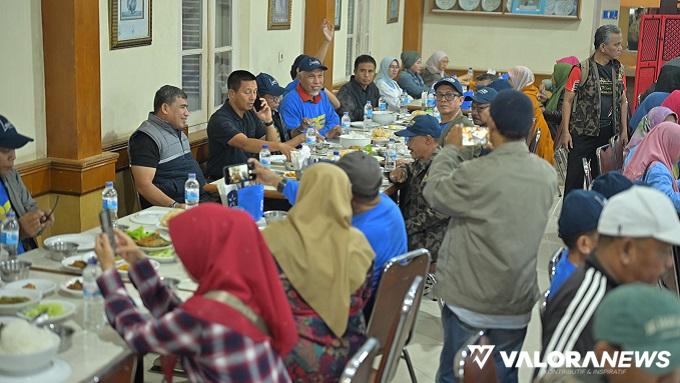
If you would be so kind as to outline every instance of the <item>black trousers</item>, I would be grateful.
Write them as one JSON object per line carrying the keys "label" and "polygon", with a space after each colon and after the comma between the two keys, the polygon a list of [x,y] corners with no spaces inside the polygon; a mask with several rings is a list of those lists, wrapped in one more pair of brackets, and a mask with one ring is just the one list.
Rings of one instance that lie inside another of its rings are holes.
{"label": "black trousers", "polygon": [[600,173],[598,164],[595,152],[598,147],[608,144],[613,134],[612,124],[608,126],[600,126],[600,132],[598,136],[589,136],[573,134],[572,137],[573,148],[569,151],[567,162],[567,172],[565,182],[564,197],[570,191],[574,189],[582,189],[583,187],[585,173],[583,166],[582,157],[590,161],[593,179],[597,177]]}

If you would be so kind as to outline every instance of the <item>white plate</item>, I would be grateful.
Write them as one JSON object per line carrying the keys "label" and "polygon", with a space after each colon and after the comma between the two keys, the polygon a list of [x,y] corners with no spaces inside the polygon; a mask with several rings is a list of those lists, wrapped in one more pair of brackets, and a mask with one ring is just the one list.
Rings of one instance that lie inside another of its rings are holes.
{"label": "white plate", "polygon": [[133,215],[130,219],[133,222],[138,224],[145,225],[154,226],[159,225],[161,219],[168,211],[150,210],[148,211],[142,211]]}
{"label": "white plate", "polygon": [[[151,263],[154,270],[158,270],[160,267],[160,263],[157,261],[153,259],[149,259],[150,263]],[[116,268],[120,267],[122,265],[128,263],[124,260],[120,260],[116,262]],[[119,270],[117,271],[124,277],[129,278],[128,273],[127,271]]]}
{"label": "white plate", "polygon": [[468,11],[475,10],[479,5],[481,0],[460,0],[459,6],[460,4],[461,9]]}
{"label": "white plate", "polygon": [[83,282],[82,277],[77,277],[69,280],[65,282],[60,285],[60,291],[68,295],[76,297],[82,297],[83,295],[83,291],[81,290],[77,290],[69,289],[68,286],[77,281]]}
{"label": "white plate", "polygon": [[51,363],[50,366],[44,369],[28,375],[5,375],[5,373],[0,372],[0,383],[41,383],[45,382],[56,383],[60,383],[67,382],[71,375],[72,369],[68,363],[58,358],[54,358]]}
{"label": "white plate", "polygon": [[454,7],[456,3],[456,0],[435,0],[436,5],[439,9],[448,10]]}
{"label": "white plate", "polygon": [[[19,280],[8,284],[4,287],[12,289],[23,289],[37,291],[41,292],[43,297],[55,291],[57,286],[55,282],[45,279],[30,278],[28,279]],[[25,288],[24,286],[30,283],[35,286],[35,289]]]}
{"label": "white plate", "polygon": [[494,11],[499,8],[501,4],[501,0],[482,0],[482,9],[485,11],[490,12]]}
{"label": "white plate", "polygon": [[358,121],[354,121],[356,122],[351,122],[350,125],[351,127],[358,128],[362,129],[366,127],[367,128],[371,128],[376,127],[381,125],[371,121],[370,122]]}
{"label": "white plate", "polygon": [[285,155],[271,155],[270,157],[270,161],[273,163],[285,163],[286,159]]}
{"label": "white plate", "polygon": [[[61,315],[55,316],[49,316],[46,322],[49,323],[56,323],[67,319],[71,317],[75,313],[76,309],[76,304],[67,301],[56,299],[46,299],[39,302],[39,304],[57,304],[61,305],[64,311]],[[27,309],[17,313],[17,316],[28,320],[33,319],[33,317],[29,317],[23,314],[31,309]]]}
{"label": "white plate", "polygon": [[82,274],[83,269],[80,269],[76,267],[71,266],[72,263],[78,260],[82,261],[87,262],[87,260],[96,256],[95,252],[88,252],[86,253],[77,255],[65,258],[61,262],[63,268],[67,270],[75,273]]}
{"label": "white plate", "polygon": [[0,296],[21,296],[30,298],[30,300],[25,302],[12,304],[0,304],[0,315],[13,315],[20,311],[33,306],[39,302],[42,297],[40,291],[27,289],[10,289],[4,288],[0,290]]}
{"label": "white plate", "polygon": [[172,263],[176,261],[176,255],[174,251],[173,251],[171,256],[154,256],[152,251],[150,255],[150,253],[147,253],[147,257],[151,260],[157,261],[159,263]]}
{"label": "white plate", "polygon": [[59,235],[48,238],[44,241],[44,246],[49,246],[56,242],[72,242],[78,244],[78,251],[84,251],[93,250],[95,246],[95,241],[96,235],[91,233],[80,233],[78,234],[69,234]]}

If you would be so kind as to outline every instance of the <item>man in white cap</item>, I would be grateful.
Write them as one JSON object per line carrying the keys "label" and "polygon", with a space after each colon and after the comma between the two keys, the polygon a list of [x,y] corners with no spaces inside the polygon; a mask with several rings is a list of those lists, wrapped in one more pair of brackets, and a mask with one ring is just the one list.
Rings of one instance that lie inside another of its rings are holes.
{"label": "man in white cap", "polygon": [[[680,245],[680,222],[670,199],[664,194],[654,189],[642,186],[635,186],[612,197],[604,207],[598,223],[599,241],[595,250],[587,260],[585,266],[577,269],[548,304],[543,317],[542,358],[552,352],[561,352],[578,351],[583,355],[595,347],[592,329],[593,323],[593,316],[601,301],[608,292],[620,285],[638,282],[656,284],[660,278],[672,265],[672,245]],[[543,367],[537,371],[539,378],[547,373],[547,367]]]}

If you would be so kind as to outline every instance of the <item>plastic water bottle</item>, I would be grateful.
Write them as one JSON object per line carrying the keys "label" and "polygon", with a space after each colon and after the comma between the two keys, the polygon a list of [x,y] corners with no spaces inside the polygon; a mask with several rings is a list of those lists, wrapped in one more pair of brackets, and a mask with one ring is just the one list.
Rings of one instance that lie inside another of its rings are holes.
{"label": "plastic water bottle", "polygon": [[196,173],[189,173],[187,181],[185,183],[185,204],[187,209],[197,206],[199,202],[199,191],[200,187],[199,183],[196,178]]}
{"label": "plastic water bottle", "polygon": [[338,150],[334,150],[331,157],[331,161],[333,162],[337,162],[339,161],[341,157],[340,156],[340,152]]}
{"label": "plastic water bottle", "polygon": [[424,108],[428,107],[427,106],[427,100],[429,92],[427,91],[423,91],[421,94],[421,106]]}
{"label": "plastic water bottle", "polygon": [[342,115],[341,122],[342,134],[348,134],[350,129],[351,123],[351,119],[349,115],[349,112],[344,112],[343,117]]}
{"label": "plastic water bottle", "polygon": [[409,101],[408,94],[404,91],[402,91],[400,98],[400,112],[403,116],[404,115],[408,113],[407,108],[408,103],[409,105]]}
{"label": "plastic water bottle", "polygon": [[364,107],[364,122],[370,122],[372,121],[373,113],[373,107],[370,101],[367,101]]}
{"label": "plastic water bottle", "polygon": [[436,118],[439,123],[441,123],[441,116],[440,112],[439,112],[437,107],[435,106],[433,109],[433,111],[432,116]]}
{"label": "plastic water bottle", "polygon": [[387,171],[391,171],[395,169],[396,167],[397,152],[395,146],[395,142],[391,139],[387,145],[386,153],[385,157],[385,170]]}
{"label": "plastic water bottle", "polygon": [[98,331],[104,326],[104,307],[102,295],[96,281],[100,274],[100,270],[97,264],[97,259],[93,257],[88,259],[87,265],[82,273],[83,283],[83,327],[88,331]]}
{"label": "plastic water bottle", "polygon": [[270,169],[271,167],[271,153],[269,149],[269,145],[267,144],[263,144],[262,147],[261,151],[259,153],[259,161],[262,166],[267,168]]}
{"label": "plastic water bottle", "polygon": [[19,225],[15,215],[14,211],[10,210],[6,215],[5,219],[2,224],[0,232],[0,241],[4,250],[8,255],[9,259],[14,259],[17,255],[17,251],[19,240]]}
{"label": "plastic water bottle", "polygon": [[316,144],[316,131],[313,126],[312,128],[311,126],[306,129],[305,136],[306,134],[305,142],[308,146],[312,146]]}
{"label": "plastic water bottle", "polygon": [[472,67],[469,67],[467,70],[468,80],[470,81],[474,80],[474,72]]}
{"label": "plastic water bottle", "polygon": [[105,183],[105,187],[102,193],[102,208],[109,211],[114,225],[116,224],[117,217],[118,201],[118,197],[117,192],[112,181],[108,181]]}
{"label": "plastic water bottle", "polygon": [[434,108],[436,104],[436,99],[434,93],[435,92],[430,91],[427,95],[427,108],[430,109]]}
{"label": "plastic water bottle", "polygon": [[378,101],[378,107],[379,111],[387,111],[387,103],[383,96],[380,96],[379,100]]}

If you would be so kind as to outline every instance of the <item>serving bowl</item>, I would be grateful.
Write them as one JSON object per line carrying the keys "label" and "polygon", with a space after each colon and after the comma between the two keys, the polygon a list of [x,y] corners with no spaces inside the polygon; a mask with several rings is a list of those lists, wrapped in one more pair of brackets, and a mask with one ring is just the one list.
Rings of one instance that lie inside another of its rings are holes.
{"label": "serving bowl", "polygon": [[344,148],[348,148],[354,146],[362,148],[367,145],[371,144],[371,138],[366,136],[358,135],[341,135],[339,139],[340,143]]}
{"label": "serving bowl", "polygon": [[0,261],[0,279],[5,282],[11,282],[27,278],[29,273],[30,268],[32,264],[29,262],[16,259]]}
{"label": "serving bowl", "polygon": [[[37,351],[26,353],[16,350],[16,353],[12,353],[0,352],[0,370],[15,375],[24,375],[41,370],[49,366],[53,359],[57,354],[60,347],[60,342],[56,342]],[[7,337],[12,334],[1,334]],[[13,344],[12,340],[6,340]]]}
{"label": "serving bowl", "polygon": [[50,258],[56,261],[61,261],[65,258],[72,256],[76,254],[79,246],[77,243],[73,242],[58,241],[51,244],[44,246],[49,252]]}
{"label": "serving bowl", "polygon": [[267,225],[272,223],[278,221],[286,219],[286,218],[288,214],[286,211],[268,211],[263,214]]}
{"label": "serving bowl", "polygon": [[6,303],[0,304],[0,315],[13,315],[20,311],[37,304],[43,296],[40,291],[28,289],[14,289],[4,288],[0,290],[0,297],[23,297],[28,298],[28,300],[20,303]]}
{"label": "serving bowl", "polygon": [[372,121],[374,122],[381,125],[388,125],[394,122],[397,118],[397,114],[393,112],[387,111],[375,111],[373,112]]}

